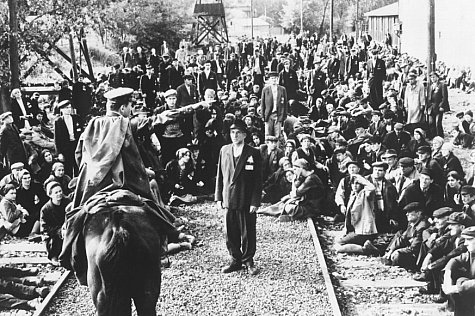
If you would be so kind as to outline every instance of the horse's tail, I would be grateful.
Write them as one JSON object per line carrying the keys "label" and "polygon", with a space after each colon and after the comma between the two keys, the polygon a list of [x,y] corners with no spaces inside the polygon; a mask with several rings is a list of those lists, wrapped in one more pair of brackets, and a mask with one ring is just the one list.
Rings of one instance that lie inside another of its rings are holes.
{"label": "horse's tail", "polygon": [[103,251],[103,254],[101,260],[101,266],[107,269],[103,269],[103,272],[106,271],[113,277],[111,280],[117,279],[113,276],[120,276],[126,272],[128,261],[128,246],[130,239],[130,232],[125,228],[123,219],[124,215],[122,211],[114,211],[110,217],[112,230],[112,234],[111,238]]}

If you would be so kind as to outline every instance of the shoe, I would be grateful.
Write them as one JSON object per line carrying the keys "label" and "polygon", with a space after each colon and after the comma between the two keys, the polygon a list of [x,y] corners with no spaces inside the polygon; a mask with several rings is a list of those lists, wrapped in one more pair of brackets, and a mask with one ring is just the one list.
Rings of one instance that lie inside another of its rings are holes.
{"label": "shoe", "polygon": [[232,261],[230,264],[223,268],[222,268],[221,272],[224,273],[229,273],[241,270],[242,268],[242,264],[235,261]]}
{"label": "shoe", "polygon": [[161,267],[164,268],[169,268],[171,265],[171,263],[168,257],[161,259]]}
{"label": "shoe", "polygon": [[31,309],[32,310],[36,310],[41,304],[40,300],[37,298],[35,299],[34,299],[27,301],[27,308]]}
{"label": "shoe", "polygon": [[245,264],[248,271],[250,275],[254,275],[253,276],[258,274],[259,273],[259,269],[255,266],[253,261],[249,261],[251,262],[246,262]]}
{"label": "shoe", "polygon": [[422,273],[418,273],[412,277],[414,278],[413,279],[417,281],[429,281],[428,278],[428,276],[426,272],[420,272]]}
{"label": "shoe", "polygon": [[333,223],[337,223],[344,222],[345,220],[345,216],[343,214],[340,213],[336,214],[333,218]]}
{"label": "shoe", "polygon": [[42,287],[38,288],[35,288],[35,292],[42,298],[44,298],[48,295],[50,291],[49,287]]}
{"label": "shoe", "polygon": [[277,220],[279,222],[289,222],[291,221],[291,217],[287,215],[280,215]]}
{"label": "shoe", "polygon": [[372,244],[370,240],[368,240],[364,243],[363,248],[363,250],[365,254],[379,256],[380,254],[379,250]]}
{"label": "shoe", "polygon": [[433,302],[439,304],[441,304],[447,301],[447,297],[445,295],[441,295],[439,294],[438,296],[433,299]]}
{"label": "shoe", "polygon": [[381,263],[387,266],[391,266],[392,265],[391,260],[390,260],[385,257],[381,257]]}
{"label": "shoe", "polygon": [[425,295],[427,295],[438,294],[439,292],[432,288],[426,287],[428,288],[422,287],[424,288],[419,288],[419,293]]}

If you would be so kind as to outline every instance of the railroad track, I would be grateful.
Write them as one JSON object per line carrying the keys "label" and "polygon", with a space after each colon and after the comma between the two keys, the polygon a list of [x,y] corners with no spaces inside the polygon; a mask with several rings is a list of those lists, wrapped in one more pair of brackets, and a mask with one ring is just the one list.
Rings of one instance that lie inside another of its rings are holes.
{"label": "railroad track", "polygon": [[7,266],[21,268],[38,268],[38,274],[33,278],[41,280],[41,284],[37,284],[37,288],[46,286],[50,289],[47,296],[43,298],[38,298],[42,301],[35,310],[0,309],[0,316],[19,315],[24,315],[43,316],[47,307],[55,296],[59,289],[69,276],[70,272],[62,268],[51,265],[48,259],[45,245],[43,242],[39,243],[29,242],[26,240],[14,239],[5,241],[0,244],[0,266]]}
{"label": "railroad track", "polygon": [[307,223],[313,239],[316,252],[323,273],[334,315],[357,316],[396,316],[407,315],[430,316],[449,316],[453,314],[445,310],[445,304],[437,304],[432,302],[433,296],[420,294],[418,290],[427,284],[413,280],[411,273],[401,268],[382,265],[379,257],[372,257],[342,254],[338,254],[333,248],[334,240],[342,236],[342,232],[333,225],[317,225],[309,218]]}

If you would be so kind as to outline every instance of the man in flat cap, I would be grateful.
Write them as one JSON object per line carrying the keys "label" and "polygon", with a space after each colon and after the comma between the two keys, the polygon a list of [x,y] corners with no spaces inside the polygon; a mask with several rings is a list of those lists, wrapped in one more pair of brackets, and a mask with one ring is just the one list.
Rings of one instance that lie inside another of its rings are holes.
{"label": "man in flat cap", "polygon": [[450,259],[458,256],[465,252],[464,240],[461,236],[461,232],[466,228],[472,226],[472,218],[461,212],[452,212],[447,219],[447,233],[436,239],[433,245],[429,250],[422,263],[420,278],[415,280],[428,281],[427,289],[420,290],[421,293],[426,294],[440,294],[433,301],[437,303],[441,303],[447,300],[446,294],[442,290],[443,274],[442,270]]}
{"label": "man in flat cap", "polygon": [[262,160],[263,178],[263,182],[267,181],[267,180],[279,167],[279,163],[280,159],[285,155],[282,149],[278,148],[278,144],[279,140],[276,136],[268,135],[265,138],[265,144],[260,145],[260,149]]}
{"label": "man in flat cap", "polygon": [[408,81],[404,94],[404,108],[406,109],[407,115],[406,125],[409,132],[420,126],[423,118],[426,100],[426,94],[425,89],[422,83],[418,82],[416,74],[410,72],[407,77]]}
{"label": "man in flat cap", "polygon": [[437,72],[432,72],[430,75],[431,84],[429,89],[427,109],[427,114],[429,126],[429,136],[432,137],[437,136],[444,137],[442,122],[444,112],[450,111],[450,108],[448,100],[448,94],[447,85],[441,81]]}
{"label": "man in flat cap", "polygon": [[393,125],[395,129],[387,134],[384,141],[384,145],[389,149],[395,149],[398,156],[402,156],[403,153],[407,152],[408,145],[411,139],[411,135],[407,132],[403,130],[403,123],[397,123]]}
{"label": "man in flat cap", "polygon": [[386,172],[388,168],[388,164],[384,162],[376,162],[372,164],[372,173],[367,178],[375,187],[374,211],[376,219],[376,225],[379,233],[386,233],[403,228],[404,216],[400,211],[397,201],[397,191],[393,184],[385,178]]}
{"label": "man in flat cap", "polygon": [[468,215],[473,219],[475,220],[475,187],[467,185],[463,185],[461,189],[461,197],[463,204],[463,206],[462,211]]}
{"label": "man in flat cap", "polygon": [[418,181],[416,180],[405,190],[400,198],[399,206],[403,207],[413,202],[419,202],[422,206],[424,211],[424,215],[428,217],[432,216],[433,212],[443,206],[443,191],[441,187],[434,183],[432,171],[428,168],[424,168],[420,173]]}
{"label": "man in flat cap", "polygon": [[408,269],[415,269],[417,256],[419,252],[422,241],[422,232],[430,226],[423,214],[423,205],[414,201],[405,206],[403,210],[406,214],[408,223],[407,229],[403,231],[399,231],[393,238],[387,248],[385,255],[382,257],[382,261],[386,264],[402,267]]}
{"label": "man in flat cap", "polygon": [[156,105],[156,93],[158,90],[158,79],[154,72],[152,65],[148,64],[146,66],[146,73],[140,77],[139,86],[139,91],[141,92],[142,96],[145,100],[146,107],[150,110],[154,110]]}
{"label": "man in flat cap", "polygon": [[445,187],[446,180],[444,175],[444,171],[438,161],[431,156],[432,151],[431,147],[427,146],[422,146],[418,148],[417,153],[418,157],[417,162],[417,166],[419,173],[424,169],[430,169],[432,174],[432,178],[435,184],[439,185],[441,188]]}
{"label": "man in flat cap", "polygon": [[403,196],[404,192],[413,182],[419,178],[419,174],[416,168],[415,169],[414,159],[408,157],[404,157],[398,160],[399,171],[400,171],[399,175],[395,177],[395,186],[399,196],[398,203],[400,202],[400,198]]}
{"label": "man in flat cap", "polygon": [[27,155],[22,141],[20,136],[20,132],[17,127],[14,123],[13,117],[11,112],[5,112],[0,115],[0,121],[2,125],[0,129],[0,161],[5,161],[7,168],[16,162],[27,163]]}
{"label": "man in flat cap", "polygon": [[288,106],[287,92],[284,87],[278,85],[278,74],[272,71],[269,75],[270,84],[265,87],[262,91],[261,102],[261,114],[262,118],[265,123],[265,135],[272,135],[278,137],[280,140],[282,133],[282,126],[287,116]]}
{"label": "man in flat cap", "polygon": [[211,62],[212,61],[208,60],[204,63],[204,69],[198,76],[198,89],[201,99],[204,99],[204,96],[206,89],[213,89],[216,94],[218,87],[218,83],[217,74],[211,70]]}
{"label": "man in flat cap", "polygon": [[78,175],[78,167],[75,160],[75,152],[79,138],[83,131],[83,120],[78,115],[74,114],[71,102],[68,100],[64,100],[57,105],[60,110],[62,115],[54,122],[54,138],[57,154],[62,154],[64,157],[65,173],[71,177]]}
{"label": "man in flat cap", "polygon": [[222,147],[220,151],[216,183],[215,198],[219,210],[225,210],[226,245],[232,261],[222,269],[223,274],[241,270],[243,262],[252,276],[258,273],[253,259],[256,251],[256,211],[260,205],[262,192],[262,165],[260,151],[244,143],[247,132],[245,124],[237,119],[230,127],[230,136],[232,143]]}
{"label": "man in flat cap", "polygon": [[444,280],[442,287],[443,291],[449,298],[449,308],[451,307],[454,311],[454,315],[463,316],[475,315],[475,302],[473,294],[475,290],[475,227],[473,226],[464,229],[461,234],[461,237],[465,239],[464,244],[468,250],[462,254],[450,260],[445,267]]}

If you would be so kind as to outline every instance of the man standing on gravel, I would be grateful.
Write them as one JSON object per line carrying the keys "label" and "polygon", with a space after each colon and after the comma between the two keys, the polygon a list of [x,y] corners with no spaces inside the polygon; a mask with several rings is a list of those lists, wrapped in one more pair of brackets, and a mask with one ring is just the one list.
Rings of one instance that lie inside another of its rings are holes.
{"label": "man standing on gravel", "polygon": [[238,120],[230,128],[230,136],[232,143],[222,147],[219,158],[216,185],[215,198],[218,208],[226,210],[225,220],[226,234],[226,245],[232,259],[229,265],[222,269],[222,273],[230,273],[242,269],[242,262],[246,265],[250,274],[255,275],[260,271],[255,267],[253,259],[256,249],[256,211],[261,204],[262,184],[261,159],[260,152],[244,143],[247,133],[245,122]]}

